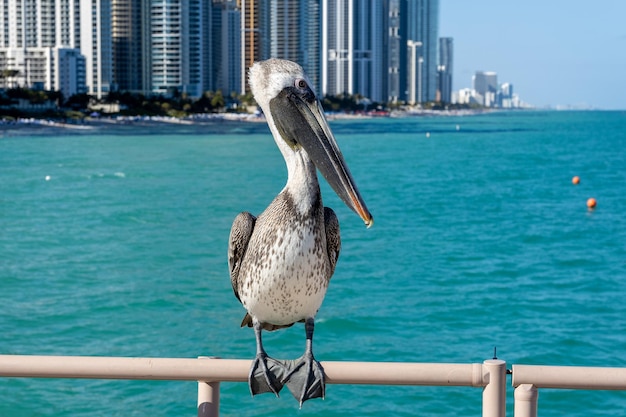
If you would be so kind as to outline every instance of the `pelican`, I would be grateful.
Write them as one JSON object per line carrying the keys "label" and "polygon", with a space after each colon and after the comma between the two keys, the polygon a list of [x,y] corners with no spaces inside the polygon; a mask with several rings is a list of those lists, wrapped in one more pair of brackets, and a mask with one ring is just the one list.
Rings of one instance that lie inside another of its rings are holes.
{"label": "pelican", "polygon": [[[277,395],[285,384],[300,403],[312,398],[325,397],[325,378],[322,366],[313,356],[314,318],[323,301],[331,277],[334,272],[340,249],[339,223],[333,210],[323,206],[316,168],[320,172],[347,206],[359,215],[368,227],[372,225],[373,219],[358,190],[330,129],[320,104],[302,67],[291,61],[270,59],[253,64],[249,72],[249,82],[253,95],[265,115],[271,133],[286,162],[288,174],[287,184],[258,218],[247,212],[242,212],[235,218],[230,232],[228,258],[232,286],[235,294],[247,311],[241,326],[253,327],[256,339],[256,355],[249,372],[249,385],[252,396],[269,391]],[[270,331],[291,326],[297,322],[305,322],[306,345],[304,355],[295,361],[278,360],[268,356],[262,344],[262,330]]]}

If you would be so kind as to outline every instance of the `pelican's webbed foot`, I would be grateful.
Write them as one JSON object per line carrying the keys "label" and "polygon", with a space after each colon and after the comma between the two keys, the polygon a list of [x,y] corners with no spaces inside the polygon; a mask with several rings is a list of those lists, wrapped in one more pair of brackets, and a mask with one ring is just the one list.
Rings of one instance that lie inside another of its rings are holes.
{"label": "pelican's webbed foot", "polygon": [[305,320],[306,342],[307,340],[305,354],[300,358],[290,363],[290,371],[282,381],[289,389],[293,395],[299,402],[301,407],[304,401],[314,398],[325,398],[325,376],[323,368],[319,362],[314,357],[312,347],[312,342],[314,327],[314,318],[308,318]]}
{"label": "pelican's webbed foot", "polygon": [[304,401],[315,398],[325,398],[325,376],[323,368],[320,363],[316,360],[311,352],[307,351],[302,357],[292,363],[292,370],[286,376],[283,381],[287,386],[292,394],[299,402],[301,407]]}
{"label": "pelican's webbed foot", "polygon": [[252,396],[259,394],[272,392],[278,397],[280,390],[284,387],[283,380],[287,371],[285,366],[282,362],[268,356],[264,353],[259,353],[252,363],[249,375],[249,385]]}
{"label": "pelican's webbed foot", "polygon": [[256,356],[252,363],[249,374],[249,385],[252,396],[263,393],[271,392],[278,396],[281,389],[283,388],[285,375],[290,371],[284,361],[277,360],[268,356],[263,347],[262,340],[262,324],[256,318],[252,318],[252,322],[257,344],[257,351]]}

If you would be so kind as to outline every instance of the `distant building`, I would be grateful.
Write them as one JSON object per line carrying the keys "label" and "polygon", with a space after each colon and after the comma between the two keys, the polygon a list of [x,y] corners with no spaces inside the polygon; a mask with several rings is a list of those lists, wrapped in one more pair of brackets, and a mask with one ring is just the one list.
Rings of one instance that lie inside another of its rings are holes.
{"label": "distant building", "polygon": [[511,98],[513,95],[513,86],[512,84],[507,82],[508,83],[503,83],[500,87],[500,92],[503,98]]}
{"label": "distant building", "polygon": [[493,107],[496,103],[496,94],[498,90],[497,75],[495,72],[491,72],[477,71],[473,77],[473,89],[477,103],[489,107]]}
{"label": "distant building", "polygon": [[80,48],[80,30],[81,26],[80,15],[80,0],[56,0],[54,10],[54,20],[46,22],[55,29],[56,44],[60,47]]}
{"label": "distant building", "polygon": [[362,0],[322,0],[322,93],[334,95],[343,93],[360,94],[375,101],[387,101],[396,102],[402,100],[418,103],[435,99],[437,88],[437,49],[439,0],[388,0],[377,2]]}
{"label": "distant building", "polygon": [[453,103],[464,104],[469,104],[472,102],[473,90],[472,90],[468,88],[464,88],[455,93],[452,101]]}
{"label": "distant building", "polygon": [[439,0],[406,0],[406,36],[408,55],[406,72],[408,79],[407,83],[409,90],[406,95],[407,101],[419,103],[435,100],[437,88],[437,56],[438,36]]}
{"label": "distant building", "polygon": [[176,0],[171,2],[161,1],[151,3],[149,12],[150,26],[150,47],[151,55],[150,59],[151,87],[151,92],[155,94],[170,95],[176,91],[180,91],[183,84],[183,19],[181,11],[181,0]]}
{"label": "distant building", "polygon": [[385,74],[383,69],[384,59],[384,36],[379,35],[387,33],[384,27],[383,10],[383,5],[381,1],[374,2],[367,0],[354,0],[353,40],[353,53],[352,58],[353,82],[352,91],[361,95],[373,101],[379,102],[385,100],[387,95],[383,90],[386,79],[380,75]]}
{"label": "distant building", "polygon": [[248,69],[252,66],[254,62],[269,57],[266,30],[268,18],[267,12],[270,11],[268,7],[263,8],[264,2],[261,0],[239,0],[239,4],[241,20],[240,26],[241,34],[241,54],[240,93],[243,94],[250,90],[247,81]]}
{"label": "distant building", "polygon": [[322,4],[322,84],[321,91],[323,95],[354,94],[359,94],[374,101],[383,101],[387,99],[388,94],[385,90],[388,81],[385,76],[387,68],[385,57],[385,44],[387,40],[384,35],[389,34],[385,27],[386,21],[384,11],[383,2],[375,2],[364,0],[324,0]]}
{"label": "distant building", "polygon": [[452,93],[452,102],[462,104],[476,104],[487,107],[508,108],[528,108],[533,107],[528,104],[523,102],[514,92],[513,85],[507,82],[500,85],[497,82],[497,74],[494,72],[484,72],[480,71],[475,73],[472,79],[473,83],[473,89],[463,89]]}
{"label": "distant building", "polygon": [[44,2],[28,2],[24,0],[0,0],[0,71],[13,74],[2,79],[1,87],[20,87],[61,91],[65,97],[85,91],[85,60],[78,49],[80,38],[78,9],[65,4],[58,4],[56,8]]}
{"label": "distant building", "polygon": [[197,97],[201,96],[208,82],[205,70],[206,61],[205,56],[210,53],[210,49],[206,42],[206,25],[208,25],[210,3],[200,0],[171,0],[169,1],[152,1],[150,8],[151,74],[152,93],[157,94],[171,95],[177,93],[185,93],[192,97]]}
{"label": "distant building", "polygon": [[301,64],[313,84],[314,89],[319,91],[320,83],[320,64],[321,27],[320,23],[321,13],[321,0],[296,1],[290,0],[269,0],[264,4],[268,11],[263,13],[268,16],[265,30],[268,34],[265,38],[269,46],[269,51],[263,51],[268,54],[262,58],[278,58],[292,60]]}
{"label": "distant building", "polygon": [[445,103],[452,103],[452,93],[453,85],[452,81],[453,67],[453,39],[448,37],[439,38],[439,57],[437,77],[438,81],[437,95],[436,100]]}
{"label": "distant building", "polygon": [[295,2],[288,0],[271,0],[266,3],[269,10],[269,19],[266,23],[266,32],[268,32],[269,50],[269,57],[294,60],[299,61],[301,51],[300,48],[300,32],[299,27],[301,12],[300,6],[308,2]]}
{"label": "distant building", "polygon": [[504,83],[500,85],[497,96],[497,105],[502,108],[513,108],[513,85],[509,83]]}
{"label": "distant building", "polygon": [[310,0],[308,1],[298,2],[300,5],[300,16],[297,24],[299,28],[300,35],[299,44],[299,62],[303,67],[311,80],[317,93],[321,93],[321,82],[322,30],[321,20],[322,12],[322,0]]}
{"label": "distant building", "polygon": [[353,94],[353,52],[354,46],[352,28],[354,17],[351,0],[323,0],[322,5],[322,58],[321,91],[322,95],[337,95],[343,93]]}
{"label": "distant building", "polygon": [[150,37],[148,21],[149,0],[111,0],[112,73],[114,84],[114,89],[118,90],[143,93],[150,90],[150,46],[149,41]]}
{"label": "distant building", "polygon": [[85,58],[85,78],[87,93],[99,99],[107,95],[111,90],[113,78],[112,63],[111,13],[110,0],[80,0],[80,49]]}
{"label": "distant building", "polygon": [[384,17],[385,23],[383,28],[388,36],[382,36],[384,44],[383,50],[387,52],[383,57],[383,80],[386,81],[383,86],[386,96],[382,98],[387,102],[396,103],[404,96],[406,89],[406,77],[404,77],[406,66],[406,42],[403,32],[406,28],[406,13],[402,13],[402,6],[403,2],[400,0],[389,0],[383,4],[386,8],[384,11]]}
{"label": "distant building", "polygon": [[78,49],[72,48],[55,48],[53,53],[54,61],[54,69],[50,72],[53,74],[52,81],[53,88],[45,88],[51,90],[56,90],[60,91],[66,99],[73,95],[85,93],[85,58]]}
{"label": "distant building", "polygon": [[241,61],[241,32],[240,28],[241,18],[240,10],[237,5],[237,0],[215,0],[213,4],[210,33],[211,55],[209,61],[209,84],[207,90],[215,91],[220,90],[225,94],[241,91],[242,72]]}
{"label": "distant building", "polygon": [[495,72],[491,72],[477,71],[473,77],[473,88],[478,94],[495,93],[498,87],[497,80],[497,75]]}

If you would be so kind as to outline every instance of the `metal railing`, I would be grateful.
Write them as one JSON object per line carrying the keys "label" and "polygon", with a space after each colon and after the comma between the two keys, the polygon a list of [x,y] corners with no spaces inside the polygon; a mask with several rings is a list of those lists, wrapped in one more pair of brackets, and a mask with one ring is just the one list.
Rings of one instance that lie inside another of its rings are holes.
{"label": "metal railing", "polygon": [[[198,417],[217,417],[219,413],[219,398],[220,382],[247,382],[251,360],[222,359],[201,357],[196,359],[170,358],[134,358],[112,357],[0,355],[0,377],[64,378],[198,381]],[[322,362],[328,384],[412,385],[419,386],[462,386],[483,388],[482,417],[504,417],[506,413],[506,361],[491,358],[480,364],[369,362]],[[626,390],[626,368],[609,368],[512,365],[516,417],[535,417],[537,413],[538,388],[558,388],[596,390]]]}
{"label": "metal railing", "polygon": [[536,417],[538,405],[538,388],[572,389],[579,390],[626,390],[626,368],[592,367],[564,366],[522,365],[512,365],[512,384],[515,388],[514,397],[515,404],[514,411],[514,417]]}

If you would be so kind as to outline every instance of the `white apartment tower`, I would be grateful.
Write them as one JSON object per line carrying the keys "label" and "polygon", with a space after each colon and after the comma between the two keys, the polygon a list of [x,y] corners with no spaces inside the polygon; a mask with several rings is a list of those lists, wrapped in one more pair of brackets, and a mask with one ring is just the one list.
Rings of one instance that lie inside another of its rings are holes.
{"label": "white apartment tower", "polygon": [[84,71],[85,61],[78,50],[79,42],[79,21],[77,0],[0,0],[0,68],[5,76],[0,80],[2,87],[22,87],[51,90],[60,90],[66,97],[84,91]]}
{"label": "white apartment tower", "polygon": [[100,99],[111,91],[112,77],[111,17],[110,0],[80,0],[80,50],[85,59],[85,80],[88,94]]}
{"label": "white apartment tower", "polygon": [[353,67],[354,41],[353,36],[354,14],[354,0],[323,0],[322,7],[322,50],[321,91],[322,95],[336,95],[344,93],[353,94]]}
{"label": "white apartment tower", "polygon": [[[391,63],[389,59],[390,38],[398,36],[397,29],[395,35],[389,32],[393,13],[397,16],[399,8],[396,4],[392,14],[389,1],[355,0],[324,0],[322,6],[322,49],[321,90],[323,95],[353,94],[357,93],[373,101],[379,102],[386,101],[390,95],[389,90],[390,78],[387,74]],[[391,48],[397,51],[395,43]],[[398,25],[396,17],[394,24]]]}
{"label": "white apartment tower", "polygon": [[205,1],[197,0],[153,0],[150,5],[151,61],[152,93],[170,95],[174,93],[184,93],[194,97],[199,97],[203,92],[206,76],[204,68],[206,61],[203,56],[209,53],[209,47],[205,45],[205,27],[208,23],[211,4]]}
{"label": "white apartment tower", "polygon": [[80,44],[80,15],[79,0],[55,0],[55,18],[52,27],[54,27],[56,36],[56,44],[63,47],[78,48]]}

